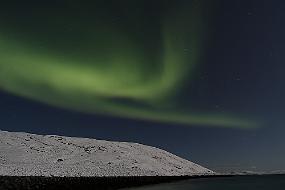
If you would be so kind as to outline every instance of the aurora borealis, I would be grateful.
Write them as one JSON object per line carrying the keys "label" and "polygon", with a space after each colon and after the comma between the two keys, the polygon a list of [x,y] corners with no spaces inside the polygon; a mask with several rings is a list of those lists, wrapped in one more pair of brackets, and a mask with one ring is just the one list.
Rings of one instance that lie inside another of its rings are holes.
{"label": "aurora borealis", "polygon": [[181,91],[182,87],[195,80],[195,69],[202,64],[204,42],[211,30],[209,20],[210,3],[193,1],[174,4],[170,1],[166,1],[158,7],[149,9],[151,2],[137,1],[138,4],[127,1],[118,3],[112,2],[98,2],[90,6],[85,5],[80,6],[73,2],[60,4],[57,8],[49,7],[44,4],[35,4],[27,8],[27,14],[20,18],[13,17],[14,10],[12,6],[0,14],[6,16],[7,20],[1,20],[0,27],[0,88],[8,92],[51,105],[89,113],[100,113],[123,117],[165,122],[178,123],[189,125],[209,125],[229,127],[254,127],[256,123],[247,119],[236,116],[232,113],[222,113],[200,112],[177,103],[176,99]]}
{"label": "aurora borealis", "polygon": [[0,130],[92,138],[116,141],[135,142],[158,147],[217,171],[273,171],[285,169],[284,134],[285,92],[284,83],[285,37],[285,3],[281,0],[214,0],[95,0],[91,2],[57,0],[41,1],[32,0],[24,1],[14,1],[1,2],[0,11]]}

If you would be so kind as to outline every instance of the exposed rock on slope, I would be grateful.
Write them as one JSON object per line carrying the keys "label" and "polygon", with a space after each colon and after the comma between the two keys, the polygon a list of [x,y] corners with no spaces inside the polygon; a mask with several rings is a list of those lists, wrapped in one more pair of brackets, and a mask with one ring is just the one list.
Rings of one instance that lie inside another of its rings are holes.
{"label": "exposed rock on slope", "polygon": [[168,176],[191,175],[209,175],[214,173],[205,168],[160,149],[135,143],[119,142],[114,142],[84,138],[67,137],[52,135],[37,135],[25,133],[20,133],[0,131],[0,175],[27,176],[27,175],[36,176],[150,176],[157,175]]}

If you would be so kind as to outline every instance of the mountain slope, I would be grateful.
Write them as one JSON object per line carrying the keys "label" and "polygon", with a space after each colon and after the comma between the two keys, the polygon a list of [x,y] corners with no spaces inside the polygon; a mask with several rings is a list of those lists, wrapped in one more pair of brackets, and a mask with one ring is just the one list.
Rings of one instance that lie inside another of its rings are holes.
{"label": "mountain slope", "polygon": [[195,175],[207,175],[214,174],[212,171],[160,149],[136,143],[118,142],[72,137],[67,137],[52,135],[37,135],[26,133],[0,131],[0,175],[27,176],[27,175],[36,176],[153,176],[157,175],[166,176]]}

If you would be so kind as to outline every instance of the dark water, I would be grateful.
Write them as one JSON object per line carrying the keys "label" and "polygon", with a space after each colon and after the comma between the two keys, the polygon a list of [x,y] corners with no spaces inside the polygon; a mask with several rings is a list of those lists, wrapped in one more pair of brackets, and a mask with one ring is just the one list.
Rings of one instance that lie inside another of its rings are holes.
{"label": "dark water", "polygon": [[233,177],[215,178],[193,179],[178,182],[170,183],[155,185],[148,186],[136,188],[130,188],[129,190],[133,189],[134,190],[248,190],[246,189],[253,190],[285,190],[285,175],[269,175],[267,176],[241,176]]}
{"label": "dark water", "polygon": [[[193,178],[186,180],[188,177],[164,177],[160,176],[150,177],[144,176],[146,177],[42,177],[24,176],[20,177],[12,176],[0,176],[0,190],[20,190],[24,189],[43,190],[52,190],[56,189],[65,190],[79,190],[77,189],[86,190],[116,190],[120,189],[129,190],[217,190],[281,190],[285,190],[285,175],[267,175],[265,176],[245,176],[225,177]],[[156,185],[146,185],[148,184],[158,184]],[[131,187],[133,188],[126,188]]]}

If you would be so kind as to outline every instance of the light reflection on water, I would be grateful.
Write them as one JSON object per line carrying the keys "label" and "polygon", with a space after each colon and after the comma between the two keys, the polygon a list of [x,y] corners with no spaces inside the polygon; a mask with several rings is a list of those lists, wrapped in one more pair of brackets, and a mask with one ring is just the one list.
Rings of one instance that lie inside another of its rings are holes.
{"label": "light reflection on water", "polygon": [[266,176],[240,176],[234,177],[218,178],[214,178],[194,179],[182,181],[171,183],[167,183],[142,187],[134,188],[130,188],[127,190],[211,190],[215,189],[220,190],[244,190],[248,189],[253,190],[285,190],[285,175],[268,175]]}

